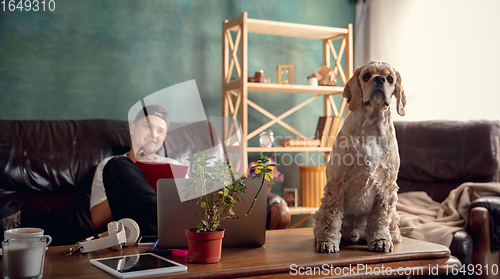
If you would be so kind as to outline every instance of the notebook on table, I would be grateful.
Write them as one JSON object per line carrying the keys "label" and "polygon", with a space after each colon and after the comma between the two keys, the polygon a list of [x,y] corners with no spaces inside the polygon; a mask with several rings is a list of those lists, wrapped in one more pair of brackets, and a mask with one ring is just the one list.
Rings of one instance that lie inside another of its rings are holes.
{"label": "notebook on table", "polygon": [[[185,233],[185,229],[196,228],[197,222],[191,201],[181,202],[177,191],[176,182],[180,179],[160,179],[157,184],[158,194],[157,204],[158,216],[158,246],[161,248],[176,248],[187,247],[187,241]],[[257,247],[262,246],[265,242],[267,205],[267,183],[265,183],[261,192],[257,198],[256,203],[251,213],[247,216],[243,218],[234,220],[223,220],[220,226],[225,229],[223,241],[223,246],[228,247],[251,246]],[[248,188],[244,196],[244,202],[237,202],[234,208],[237,217],[242,215],[248,211],[260,186],[261,180],[257,179],[246,179],[245,182]]]}
{"label": "notebook on table", "polygon": [[157,182],[159,179],[174,178],[185,178],[188,170],[188,165],[182,165],[174,164],[159,162],[153,162],[137,161],[136,163],[144,175],[145,178],[154,190],[157,192]]}

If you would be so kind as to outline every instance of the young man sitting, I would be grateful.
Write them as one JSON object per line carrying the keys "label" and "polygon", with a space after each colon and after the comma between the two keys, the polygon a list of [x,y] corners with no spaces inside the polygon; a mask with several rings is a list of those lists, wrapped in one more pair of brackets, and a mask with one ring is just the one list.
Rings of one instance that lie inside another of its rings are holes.
{"label": "young man sitting", "polygon": [[165,163],[180,164],[175,160],[157,155],[156,152],[161,148],[166,137],[169,123],[169,116],[165,109],[156,105],[144,107],[137,115],[134,122],[130,124],[130,131],[132,146],[128,153],[121,155],[109,157],[100,162],[95,173],[91,192],[90,209],[93,225],[98,229],[104,226],[111,221],[129,217],[138,223],[143,235],[150,234],[157,235],[157,195],[135,163],[137,160],[144,161],[167,162]]}

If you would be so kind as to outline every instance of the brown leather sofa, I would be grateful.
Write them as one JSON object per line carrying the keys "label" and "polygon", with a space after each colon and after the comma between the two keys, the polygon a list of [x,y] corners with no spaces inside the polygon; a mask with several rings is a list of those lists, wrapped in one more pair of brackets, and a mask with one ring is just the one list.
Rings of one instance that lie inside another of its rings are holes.
{"label": "brown leather sofa", "polygon": [[[103,159],[112,155],[123,154],[129,150],[130,140],[127,122],[116,120],[39,121],[14,121],[0,120],[0,207],[12,199],[21,202],[21,227],[42,227],[45,232],[53,237],[53,245],[72,244],[103,229],[94,227],[90,219],[89,206],[90,191],[96,165]],[[160,154],[176,158],[215,146],[217,137],[202,137],[199,132],[208,130],[207,122],[198,122],[178,129],[168,135],[165,147],[160,150]],[[269,216],[274,216],[277,207],[284,211],[282,201],[270,195],[268,206]],[[268,228],[279,228],[281,220],[268,219]],[[222,151],[218,150],[216,155],[224,156]],[[173,122],[170,128],[177,128]],[[190,162],[181,160],[181,164]]]}
{"label": "brown leather sofa", "polygon": [[[399,193],[414,191],[424,191],[436,201],[441,202],[448,196],[449,192],[465,182],[499,182],[500,155],[500,121],[472,121],[468,122],[450,121],[424,121],[422,122],[396,122],[395,127],[401,162],[400,169],[397,182],[400,188]],[[452,255],[456,256],[463,264],[482,264],[499,264],[497,248],[500,235],[500,197],[485,197],[473,202],[469,216],[469,226],[467,230],[455,233],[450,248]]]}

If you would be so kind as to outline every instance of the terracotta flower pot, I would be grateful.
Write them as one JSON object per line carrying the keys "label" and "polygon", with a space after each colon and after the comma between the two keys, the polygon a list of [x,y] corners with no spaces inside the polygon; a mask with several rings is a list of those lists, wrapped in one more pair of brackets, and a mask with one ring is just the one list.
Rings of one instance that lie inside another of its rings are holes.
{"label": "terracotta flower pot", "polygon": [[185,229],[186,235],[188,242],[188,253],[190,262],[199,263],[216,263],[220,261],[221,257],[222,243],[222,239],[224,236],[224,229],[219,229],[215,232],[203,232],[197,233],[195,229]]}

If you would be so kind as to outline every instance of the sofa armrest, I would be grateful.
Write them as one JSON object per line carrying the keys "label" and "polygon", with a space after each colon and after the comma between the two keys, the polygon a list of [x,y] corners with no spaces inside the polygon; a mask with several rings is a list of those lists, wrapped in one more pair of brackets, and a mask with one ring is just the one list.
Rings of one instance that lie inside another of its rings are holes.
{"label": "sofa armrest", "polygon": [[[498,248],[494,246],[499,244],[494,240],[498,238],[498,211],[500,208],[500,197],[483,197],[471,203],[471,207],[469,215],[470,220],[469,223],[473,235],[474,243],[474,255],[473,262],[474,266],[482,266],[482,272],[478,272],[474,278],[497,278],[497,274],[493,274],[493,268],[498,265],[499,257],[500,252],[493,252]],[[495,217],[497,221],[495,226]]]}
{"label": "sofa armrest", "polygon": [[[470,220],[469,225],[472,231],[473,235],[474,242],[473,263],[474,266],[480,266],[484,269],[486,265],[487,266],[491,266],[492,263],[489,262],[490,246],[491,239],[490,238],[490,218],[489,213],[487,209],[483,207],[476,207],[471,209],[469,215]],[[486,269],[481,271],[482,276],[475,276],[481,278],[487,278],[486,273]]]}
{"label": "sofa armrest", "polygon": [[271,193],[267,193],[267,224],[266,226],[268,230],[281,229],[286,229],[290,223],[291,217],[288,206],[287,206],[286,202],[283,198],[278,195]]}
{"label": "sofa armrest", "polygon": [[[489,212],[488,216],[489,230],[491,246],[490,248],[492,252],[499,251],[500,249],[500,197],[496,196],[485,196],[487,197],[482,197],[478,199],[471,203],[471,209],[478,208],[484,208]],[[473,216],[470,216],[472,223]]]}

